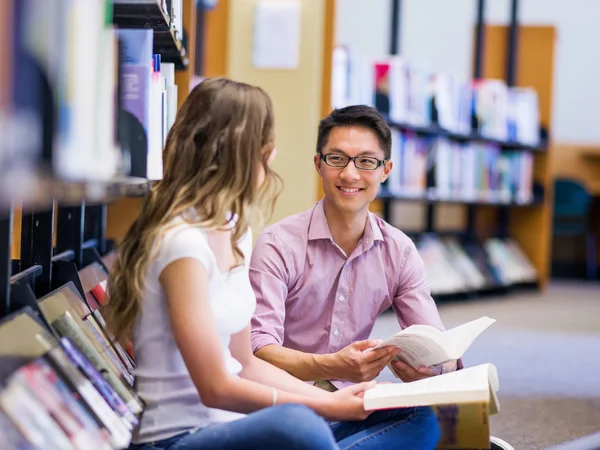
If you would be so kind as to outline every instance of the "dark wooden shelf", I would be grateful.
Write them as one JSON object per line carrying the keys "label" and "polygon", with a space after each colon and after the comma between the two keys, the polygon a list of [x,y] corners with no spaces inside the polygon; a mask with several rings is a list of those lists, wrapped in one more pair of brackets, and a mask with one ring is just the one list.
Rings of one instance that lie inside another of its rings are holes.
{"label": "dark wooden shelf", "polygon": [[160,7],[160,0],[115,0],[113,7],[113,23],[122,28],[142,28],[153,29],[154,33],[154,42],[153,49],[154,53],[161,54],[163,62],[174,63],[177,69],[183,69],[187,67],[189,63],[187,52],[182,42],[183,37],[175,34],[177,33],[172,29],[170,15]]}
{"label": "dark wooden shelf", "polygon": [[479,142],[497,145],[505,150],[514,150],[538,152],[545,152],[547,148],[547,142],[542,139],[539,146],[533,146],[511,141],[504,141],[486,137],[476,133],[466,134],[455,133],[444,129],[436,124],[425,126],[417,126],[409,124],[393,122],[387,119],[389,126],[399,130],[432,137],[442,137],[459,142]]}
{"label": "dark wooden shelf", "polygon": [[377,198],[380,199],[417,202],[423,202],[431,204],[441,203],[448,204],[479,205],[502,206],[533,206],[540,205],[544,202],[541,196],[536,196],[534,191],[534,200],[530,202],[518,202],[513,200],[509,201],[499,201],[480,199],[468,199],[441,197],[434,194],[426,193],[418,195],[397,194],[391,192],[384,187],[381,187]]}

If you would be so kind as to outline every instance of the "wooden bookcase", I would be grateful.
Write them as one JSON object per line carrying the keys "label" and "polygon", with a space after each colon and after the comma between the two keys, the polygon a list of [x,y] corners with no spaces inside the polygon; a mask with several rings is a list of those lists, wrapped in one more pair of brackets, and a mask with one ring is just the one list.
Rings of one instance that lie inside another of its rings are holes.
{"label": "wooden bookcase", "polygon": [[[543,187],[544,194],[543,203],[531,206],[511,208],[509,212],[509,236],[515,239],[524,250],[538,271],[540,288],[545,288],[549,280],[549,272],[551,259],[550,250],[552,227],[552,209],[553,201],[551,165],[553,150],[551,125],[552,121],[552,104],[555,42],[556,36],[555,28],[550,26],[519,26],[517,42],[517,62],[516,85],[532,87],[538,92],[541,125],[549,131],[550,141],[546,152],[535,152],[534,181]],[[483,77],[488,78],[504,79],[506,72],[506,58],[509,27],[505,26],[487,25],[485,28],[483,68]],[[483,229],[488,229],[493,223],[498,221],[498,208],[490,207],[480,207],[477,212],[477,227]]]}

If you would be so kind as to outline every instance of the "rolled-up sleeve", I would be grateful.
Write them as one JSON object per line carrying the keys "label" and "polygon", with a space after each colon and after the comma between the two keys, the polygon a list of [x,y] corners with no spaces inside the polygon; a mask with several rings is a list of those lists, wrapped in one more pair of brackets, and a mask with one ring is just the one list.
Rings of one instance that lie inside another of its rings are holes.
{"label": "rolled-up sleeve", "polygon": [[249,271],[250,281],[256,297],[257,305],[251,324],[251,339],[253,353],[267,345],[273,344],[282,345],[284,338],[285,304],[288,292],[288,283],[290,279],[289,265],[285,258],[289,258],[285,245],[273,234],[264,232],[258,239],[252,255]]}

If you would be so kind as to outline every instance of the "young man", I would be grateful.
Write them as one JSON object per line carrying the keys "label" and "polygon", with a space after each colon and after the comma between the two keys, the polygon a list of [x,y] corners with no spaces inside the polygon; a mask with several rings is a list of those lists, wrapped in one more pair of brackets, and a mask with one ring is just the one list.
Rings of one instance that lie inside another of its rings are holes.
{"label": "young man", "polygon": [[[332,390],[348,383],[375,379],[398,350],[388,347],[366,353],[362,351],[377,344],[368,339],[377,316],[391,306],[402,328],[415,324],[425,324],[444,329],[425,277],[423,263],[414,244],[404,233],[388,224],[369,211],[369,205],[375,198],[382,182],[388,178],[392,169],[391,152],[391,131],[383,118],[375,109],[365,106],[350,106],[333,112],[319,124],[315,162],[326,196],[309,210],[287,218],[266,229],[259,238],[253,253],[250,269],[250,277],[258,302],[252,325],[252,343],[255,354],[305,381],[316,381],[318,385]],[[456,360],[437,367],[424,367],[416,370],[400,361],[392,361],[393,370],[404,381],[411,381],[457,369]]]}
{"label": "young man", "polygon": [[[402,328],[417,322],[442,328],[442,324],[426,283],[421,260],[413,243],[402,233],[369,212],[368,207],[376,196],[380,185],[391,173],[391,131],[377,110],[363,106],[352,106],[335,111],[320,123],[314,164],[323,181],[325,197],[308,211],[289,217],[266,229],[258,239],[250,265],[250,280],[257,298],[257,306],[252,323],[252,344],[255,355],[306,381],[314,381],[318,386],[332,391],[352,382],[374,379],[398,351],[389,347],[363,353],[365,349],[375,346],[377,342],[367,339],[378,315],[392,305]],[[330,424],[340,448],[345,449],[359,443],[364,450],[384,448],[434,449],[438,441],[440,430],[432,408],[406,408],[376,412],[361,422],[339,422]],[[448,363],[443,367],[414,369],[400,362],[393,362],[394,371],[406,382],[456,369],[455,363]]]}

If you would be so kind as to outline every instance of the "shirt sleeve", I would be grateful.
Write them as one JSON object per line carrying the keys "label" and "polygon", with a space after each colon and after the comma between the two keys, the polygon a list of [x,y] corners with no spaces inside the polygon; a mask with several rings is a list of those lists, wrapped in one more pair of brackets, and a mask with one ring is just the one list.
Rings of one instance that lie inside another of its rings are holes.
{"label": "shirt sleeve", "polygon": [[404,249],[404,258],[405,262],[402,267],[392,306],[395,312],[401,327],[405,328],[411,325],[416,324],[430,325],[441,330],[445,330],[435,303],[430,293],[430,287],[426,278],[424,264],[414,244],[412,243]]}
{"label": "shirt sleeve", "polygon": [[214,266],[213,262],[214,257],[207,241],[206,235],[202,232],[191,227],[181,227],[168,231],[162,240],[157,257],[155,261],[156,275],[160,276],[161,272],[171,263],[179,259],[186,258],[192,258],[201,262],[211,274]]}
{"label": "shirt sleeve", "polygon": [[[393,302],[392,307],[396,314],[399,324],[403,329],[411,325],[416,324],[429,325],[443,331],[445,329],[438,310],[430,292],[430,287],[426,277],[424,264],[413,242],[405,249],[405,259],[406,261],[400,274],[400,278]],[[458,365],[459,369],[463,368],[463,362],[459,358]]]}
{"label": "shirt sleeve", "polygon": [[280,240],[270,233],[262,233],[258,239],[252,254],[249,271],[251,285],[256,296],[257,306],[251,322],[251,340],[253,353],[267,345],[273,344],[282,345],[284,338],[285,304],[288,292],[288,283],[291,278],[286,259],[287,254],[286,247]]}

